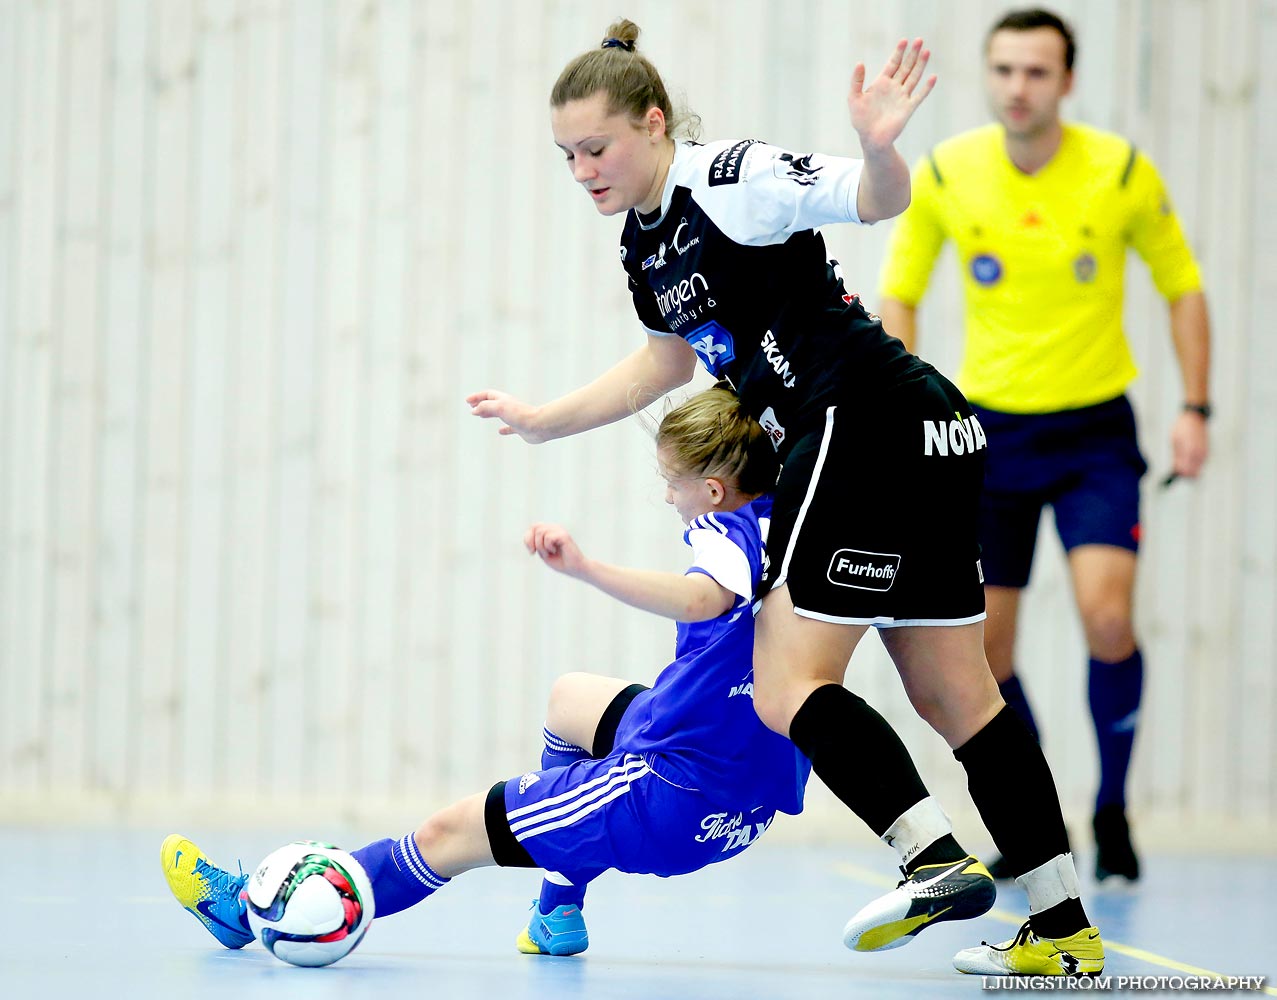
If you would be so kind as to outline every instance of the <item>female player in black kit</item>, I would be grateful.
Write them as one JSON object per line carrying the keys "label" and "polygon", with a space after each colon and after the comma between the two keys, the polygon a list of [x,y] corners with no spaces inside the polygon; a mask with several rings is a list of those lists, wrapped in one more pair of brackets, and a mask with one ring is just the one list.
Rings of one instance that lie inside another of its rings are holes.
{"label": "female player in black kit", "polygon": [[868,952],[904,944],[931,922],[976,916],[991,907],[995,890],[984,866],[961,848],[898,737],[880,715],[841,684],[851,655],[867,628],[876,627],[917,712],[945,738],[968,773],[970,793],[998,849],[1023,875],[1031,916],[1012,941],[963,950],[953,960],[960,971],[982,974],[1095,975],[1103,969],[1103,944],[1083,911],[1053,777],[1037,743],[999,695],[982,647],[984,608],[976,525],[985,454],[983,432],[959,390],[892,338],[845,288],[814,227],[832,222],[875,222],[901,213],[909,202],[909,170],[893,144],[936,80],[922,77],[929,54],[920,41],[899,43],[880,76],[866,89],[864,65],[855,66],[848,103],[864,159],[796,154],[753,140],[699,144],[670,137],[680,124],[656,68],[634,48],[639,28],[624,19],[611,26],[600,48],[579,55],[562,72],[551,95],[553,139],[602,215],[627,214],[620,251],[647,342],[594,382],[537,407],[492,389],[468,396],[474,415],[501,421],[500,431],[536,443],[578,433],[620,419],[690,379],[697,361],[729,384],[769,433],[783,462],[769,539],[772,567],[757,620],[754,701],[764,723],[792,739],[830,789],[900,855],[904,881],[851,918],[843,937],[849,947]]}

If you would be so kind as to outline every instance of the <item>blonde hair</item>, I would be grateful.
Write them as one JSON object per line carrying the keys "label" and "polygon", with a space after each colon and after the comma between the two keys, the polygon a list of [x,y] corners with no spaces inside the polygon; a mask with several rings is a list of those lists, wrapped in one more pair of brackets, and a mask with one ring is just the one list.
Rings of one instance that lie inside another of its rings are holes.
{"label": "blonde hair", "polygon": [[746,494],[755,495],[774,489],[780,465],[770,439],[760,425],[744,411],[738,398],[730,390],[715,387],[696,394],[667,413],[661,421],[656,433],[656,448],[665,451],[668,463],[680,474],[721,479]]}
{"label": "blonde hair", "polygon": [[550,102],[552,108],[559,108],[571,101],[591,98],[600,91],[607,95],[609,115],[623,113],[633,121],[641,121],[650,107],[659,107],[665,118],[667,135],[673,136],[680,131],[689,138],[695,139],[699,133],[700,118],[681,107],[675,109],[659,73],[650,61],[637,51],[636,44],[641,29],[629,19],[620,19],[609,26],[600,47],[577,55],[562,71],[552,90]]}

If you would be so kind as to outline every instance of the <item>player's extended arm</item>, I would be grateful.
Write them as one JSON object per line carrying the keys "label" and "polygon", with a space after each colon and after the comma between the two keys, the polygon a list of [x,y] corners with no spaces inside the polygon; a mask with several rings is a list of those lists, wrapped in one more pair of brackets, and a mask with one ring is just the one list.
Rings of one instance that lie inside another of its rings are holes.
{"label": "player's extended arm", "polygon": [[901,340],[908,351],[915,353],[917,339],[916,308],[890,296],[883,296],[878,306],[877,311],[885,332]]}
{"label": "player's extended arm", "polygon": [[530,443],[538,443],[579,433],[616,421],[642,409],[666,393],[690,380],[695,370],[696,356],[691,347],[678,336],[655,336],[649,334],[647,343],[590,383],[549,403],[533,406],[499,390],[485,390],[469,395],[466,399],[473,415],[501,420],[500,435],[517,434]]}
{"label": "player's extended arm", "polygon": [[685,575],[617,566],[588,559],[579,578],[628,605],[681,622],[697,622],[715,618],[724,613],[735,603],[737,597],[707,575],[698,572]]}
{"label": "player's extended arm", "polygon": [[893,145],[909,119],[934,86],[936,79],[934,75],[921,82],[930,55],[919,38],[910,45],[904,40],[899,42],[883,70],[868,88],[864,88],[865,67],[858,63],[854,69],[848,103],[852,124],[859,136],[864,162],[856,199],[857,213],[862,222],[871,223],[896,216],[907,208],[910,200],[910,174],[908,166]]}
{"label": "player's extended arm", "polygon": [[616,566],[585,557],[566,529],[558,525],[538,523],[528,529],[524,542],[529,552],[538,555],[550,568],[586,582],[628,605],[681,622],[694,622],[712,619],[726,612],[736,601],[737,596],[703,573],[681,574]]}
{"label": "player's extended arm", "polygon": [[[1171,333],[1180,368],[1185,404],[1201,405],[1209,402],[1210,329],[1208,312],[1204,294],[1198,290],[1181,296],[1170,305]],[[1171,438],[1173,470],[1177,475],[1192,478],[1199,475],[1208,455],[1207,421],[1203,416],[1190,410],[1183,410],[1172,426]]]}

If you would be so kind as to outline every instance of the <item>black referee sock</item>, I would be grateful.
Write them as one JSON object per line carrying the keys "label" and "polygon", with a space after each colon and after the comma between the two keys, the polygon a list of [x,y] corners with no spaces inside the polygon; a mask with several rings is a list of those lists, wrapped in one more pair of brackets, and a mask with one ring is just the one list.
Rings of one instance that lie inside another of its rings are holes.
{"label": "black referee sock", "polygon": [[986,726],[953,753],[967,771],[969,791],[985,825],[1012,872],[1023,874],[1070,850],[1054,779],[1040,747],[1022,720],[1009,706],[1003,708]]}
{"label": "black referee sock", "polygon": [[815,689],[799,708],[790,724],[789,738],[812,763],[813,770],[845,805],[881,837],[898,817],[929,794],[905,747],[889,724],[867,702],[838,684],[831,683]]}

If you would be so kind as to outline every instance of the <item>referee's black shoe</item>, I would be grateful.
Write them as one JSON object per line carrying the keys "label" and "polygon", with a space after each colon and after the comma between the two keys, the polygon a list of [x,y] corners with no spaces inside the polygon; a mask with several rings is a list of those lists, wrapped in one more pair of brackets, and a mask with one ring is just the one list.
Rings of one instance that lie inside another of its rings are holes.
{"label": "referee's black shoe", "polygon": [[1113,803],[1100,807],[1093,820],[1096,850],[1095,878],[1099,883],[1118,875],[1133,883],[1140,878],[1140,865],[1131,840],[1129,827],[1122,804]]}

